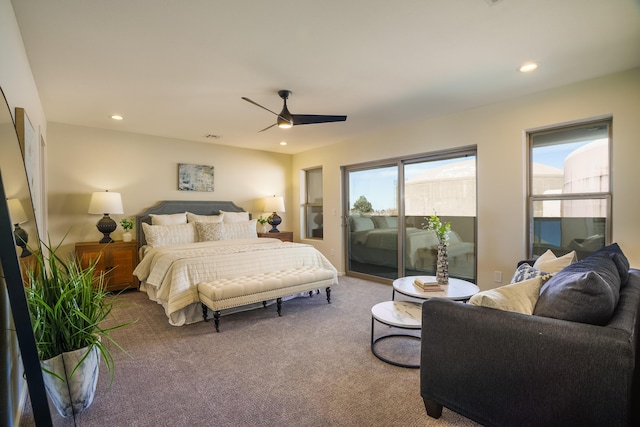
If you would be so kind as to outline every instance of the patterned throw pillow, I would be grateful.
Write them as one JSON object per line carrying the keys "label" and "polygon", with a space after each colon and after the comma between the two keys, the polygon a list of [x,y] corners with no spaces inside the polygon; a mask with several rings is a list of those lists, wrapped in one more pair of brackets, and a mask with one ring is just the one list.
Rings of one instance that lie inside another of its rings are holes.
{"label": "patterned throw pillow", "polygon": [[516,283],[538,277],[541,277],[543,283],[547,281],[553,274],[545,272],[533,267],[526,263],[522,263],[516,270],[512,278],[510,283]]}
{"label": "patterned throw pillow", "polygon": [[225,224],[222,222],[212,223],[214,222],[195,222],[196,233],[197,237],[197,241],[202,242],[208,241],[212,241],[225,240]]}

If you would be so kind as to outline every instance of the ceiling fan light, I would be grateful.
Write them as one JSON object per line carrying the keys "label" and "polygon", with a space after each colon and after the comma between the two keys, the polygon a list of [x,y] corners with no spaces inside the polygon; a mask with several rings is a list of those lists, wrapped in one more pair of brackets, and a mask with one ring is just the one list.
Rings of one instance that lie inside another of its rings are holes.
{"label": "ceiling fan light", "polygon": [[278,127],[284,129],[288,129],[292,127],[292,124],[289,122],[282,120],[284,121],[280,121],[279,119]]}

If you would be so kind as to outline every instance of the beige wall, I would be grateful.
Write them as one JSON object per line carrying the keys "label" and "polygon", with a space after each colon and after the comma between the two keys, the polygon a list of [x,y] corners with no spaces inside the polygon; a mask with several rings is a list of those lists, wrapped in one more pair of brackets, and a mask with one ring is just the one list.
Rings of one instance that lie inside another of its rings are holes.
{"label": "beige wall", "polygon": [[[0,86],[6,98],[11,113],[15,119],[15,107],[21,107],[25,109],[36,132],[46,136],[46,120],[17,23],[10,0],[0,0]],[[6,291],[3,287],[0,291],[0,329],[11,332],[1,334],[0,350],[3,355],[0,367],[4,379],[0,387],[0,415],[0,424],[15,425],[19,421],[20,411],[26,395],[25,381],[22,377],[23,371],[14,327],[10,324],[10,309]]]}
{"label": "beige wall", "polygon": [[[330,258],[340,271],[345,270],[342,239],[340,166],[368,161],[445,149],[460,146],[477,145],[478,151],[477,183],[478,187],[478,283],[482,290],[498,286],[493,281],[493,271],[502,271],[507,282],[513,272],[517,261],[525,257],[525,225],[524,134],[526,130],[605,115],[613,115],[613,241],[619,243],[633,266],[640,267],[640,223],[637,219],[640,208],[640,201],[637,185],[640,180],[640,142],[640,68],[629,71],[583,82],[480,108],[470,110],[396,129],[360,137],[327,147],[295,155],[293,159],[293,176],[297,179],[299,170],[315,166],[322,166],[324,171],[324,238],[323,242],[309,241],[326,254],[335,253]],[[299,194],[299,179],[293,185],[294,194]],[[300,220],[299,210],[295,211],[295,222]]]}
{"label": "beige wall", "polygon": [[[57,243],[67,234],[64,247],[69,251],[77,241],[99,241],[102,237],[95,225],[101,216],[87,214],[91,192],[107,190],[121,192],[125,214],[111,216],[117,223],[124,217],[132,217],[162,200],[229,200],[253,214],[255,219],[262,213],[264,197],[275,194],[285,196],[286,212],[281,214],[283,221],[281,229],[291,231],[293,224],[288,220],[292,204],[290,189],[291,177],[291,155],[235,148],[224,146],[54,123],[50,123],[48,131],[49,163],[48,171],[49,203],[49,230],[52,242]],[[214,192],[186,192],[177,190],[178,163],[214,165]],[[123,230],[119,227],[111,236],[118,239]]]}

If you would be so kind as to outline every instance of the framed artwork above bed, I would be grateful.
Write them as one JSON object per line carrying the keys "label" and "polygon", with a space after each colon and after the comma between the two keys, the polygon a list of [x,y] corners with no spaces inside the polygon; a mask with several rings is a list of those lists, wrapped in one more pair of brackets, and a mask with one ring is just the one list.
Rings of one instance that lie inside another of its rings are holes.
{"label": "framed artwork above bed", "polygon": [[214,192],[214,167],[207,165],[184,164],[180,163],[178,166],[178,190],[185,191],[189,191]]}

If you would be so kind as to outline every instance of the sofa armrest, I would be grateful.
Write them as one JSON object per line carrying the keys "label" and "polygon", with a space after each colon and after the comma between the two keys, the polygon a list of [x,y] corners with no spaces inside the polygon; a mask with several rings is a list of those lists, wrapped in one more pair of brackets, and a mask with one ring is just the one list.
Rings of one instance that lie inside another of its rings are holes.
{"label": "sofa armrest", "polygon": [[627,425],[630,417],[630,394],[635,354],[630,334],[622,330],[515,313],[465,304],[432,297],[422,305],[421,393],[427,405],[442,405],[483,424],[491,426],[514,425]]}

